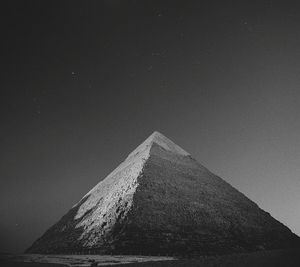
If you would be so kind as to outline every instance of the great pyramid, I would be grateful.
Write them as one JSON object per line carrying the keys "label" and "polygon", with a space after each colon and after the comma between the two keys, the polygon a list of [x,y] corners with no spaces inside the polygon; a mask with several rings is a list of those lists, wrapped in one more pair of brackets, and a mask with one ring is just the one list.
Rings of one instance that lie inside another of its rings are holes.
{"label": "great pyramid", "polygon": [[82,198],[79,202],[28,249],[26,253],[76,253],[158,255],[194,255],[217,254],[293,247],[299,244],[299,237],[292,233],[288,228],[261,209],[253,202],[222,179],[197,162],[191,155],[160,133],[155,132],[139,146],[111,173]]}

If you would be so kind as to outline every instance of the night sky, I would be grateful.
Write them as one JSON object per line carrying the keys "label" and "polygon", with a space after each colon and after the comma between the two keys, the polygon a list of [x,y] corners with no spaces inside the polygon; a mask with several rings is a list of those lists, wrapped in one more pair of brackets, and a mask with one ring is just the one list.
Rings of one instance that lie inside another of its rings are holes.
{"label": "night sky", "polygon": [[300,8],[287,1],[167,1],[107,0],[103,1],[8,1],[0,7],[1,27],[0,132],[0,251],[22,252],[75,204],[85,194],[116,167],[137,146],[155,130],[161,132],[190,153],[201,163],[245,194],[300,236]]}

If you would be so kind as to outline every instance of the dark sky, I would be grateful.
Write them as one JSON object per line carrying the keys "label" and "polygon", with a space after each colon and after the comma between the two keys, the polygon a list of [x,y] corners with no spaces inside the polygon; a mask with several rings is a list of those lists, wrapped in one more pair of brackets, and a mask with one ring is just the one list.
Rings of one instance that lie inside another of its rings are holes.
{"label": "dark sky", "polygon": [[162,1],[107,0],[103,1],[11,1],[0,8],[1,28],[0,133],[0,251],[21,252],[26,248],[98,182],[117,166],[131,151],[157,129],[189,152],[203,164],[249,197],[296,233],[300,234],[300,26],[300,9],[294,2],[282,1]]}

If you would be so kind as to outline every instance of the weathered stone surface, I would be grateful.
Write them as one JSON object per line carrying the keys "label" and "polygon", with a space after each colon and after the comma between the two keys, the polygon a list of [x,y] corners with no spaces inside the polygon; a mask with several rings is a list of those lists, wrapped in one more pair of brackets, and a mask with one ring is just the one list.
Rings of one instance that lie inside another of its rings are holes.
{"label": "weathered stone surface", "polygon": [[180,255],[226,253],[267,249],[292,247],[299,244],[299,238],[295,235],[285,226],[273,218],[245,196],[233,187],[201,165],[188,153],[158,132],[154,132],[149,138],[136,149],[109,175],[87,194],[57,223],[53,226],[26,251],[30,253],[81,253],[167,255]]}

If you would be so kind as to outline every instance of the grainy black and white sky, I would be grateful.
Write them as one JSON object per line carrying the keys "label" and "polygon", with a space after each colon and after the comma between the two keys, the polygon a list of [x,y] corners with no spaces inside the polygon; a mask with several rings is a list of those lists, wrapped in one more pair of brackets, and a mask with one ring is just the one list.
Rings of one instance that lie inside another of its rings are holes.
{"label": "grainy black and white sky", "polygon": [[204,165],[230,183],[299,235],[300,231],[300,19],[300,10],[295,1],[177,1],[104,0],[100,1],[7,1],[1,4],[1,46],[0,179],[0,251],[21,252],[26,248],[98,182],[117,166],[132,150],[155,130],[160,131],[188,151]]}

